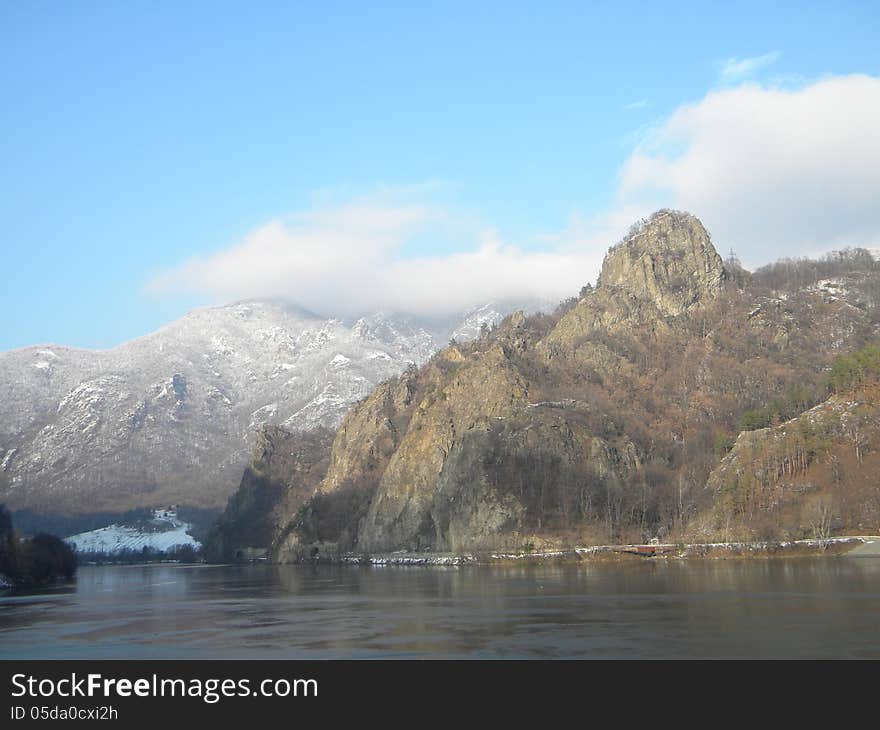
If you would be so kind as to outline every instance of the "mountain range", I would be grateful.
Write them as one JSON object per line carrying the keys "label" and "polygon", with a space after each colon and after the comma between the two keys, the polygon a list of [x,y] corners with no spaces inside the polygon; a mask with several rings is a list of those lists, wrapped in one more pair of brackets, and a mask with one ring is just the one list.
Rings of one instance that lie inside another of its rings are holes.
{"label": "mountain range", "polygon": [[264,424],[277,424],[293,430],[338,426],[348,408],[382,382],[411,366],[421,364],[452,338],[463,340],[477,336],[483,327],[495,325],[514,305],[488,304],[444,320],[426,320],[399,314],[374,314],[349,322],[319,316],[278,300],[256,300],[196,310],[157,331],[103,352],[50,345],[38,346],[0,353],[0,503],[33,513],[71,515],[122,511],[175,504],[212,509],[222,508],[237,485],[252,450],[257,429]]}

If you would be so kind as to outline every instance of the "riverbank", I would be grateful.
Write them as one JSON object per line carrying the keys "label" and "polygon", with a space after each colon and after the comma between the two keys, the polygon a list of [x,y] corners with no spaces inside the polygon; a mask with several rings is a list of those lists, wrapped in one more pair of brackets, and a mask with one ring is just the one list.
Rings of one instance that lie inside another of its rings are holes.
{"label": "riverbank", "polygon": [[545,551],[500,551],[462,554],[444,553],[415,553],[403,551],[387,554],[370,555],[348,554],[332,558],[322,555],[317,562],[384,566],[444,566],[501,564],[515,562],[525,562],[602,560],[713,559],[834,556],[851,554],[869,557],[880,557],[880,536],[843,536],[831,538],[789,541],[747,542],[722,542],[678,544],[604,545]]}

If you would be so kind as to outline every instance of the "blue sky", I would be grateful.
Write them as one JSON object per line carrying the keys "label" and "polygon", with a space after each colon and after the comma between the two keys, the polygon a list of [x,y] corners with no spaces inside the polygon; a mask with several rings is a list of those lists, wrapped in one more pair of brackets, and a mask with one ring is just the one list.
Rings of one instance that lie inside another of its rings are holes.
{"label": "blue sky", "polygon": [[[340,241],[332,211],[429,210],[417,223],[379,224],[364,243],[353,233],[352,250],[370,250],[369,262],[419,277],[433,265],[457,278],[446,257],[482,249],[516,250],[522,264],[528,252],[584,256],[583,282],[595,277],[591,265],[627,213],[649,203],[642,187],[657,188],[656,172],[638,178],[639,195],[631,198],[633,159],[675,157],[679,129],[668,126],[679,110],[741,87],[796,92],[828,79],[880,76],[877,3],[744,3],[714,8],[705,3],[382,3],[4,2],[0,2],[0,204],[3,274],[1,350],[44,342],[105,348],[148,331],[198,305],[263,292],[258,271],[242,282],[217,273],[216,257],[226,251],[233,270],[247,269],[251,256],[297,246],[317,229]],[[756,264],[793,252],[782,242],[774,249],[777,223],[743,233],[716,212],[715,237],[721,229],[740,247],[766,236],[751,258]],[[847,116],[866,120],[873,111],[873,85],[851,85],[832,98],[855,101]],[[878,230],[867,211],[857,230],[828,229],[828,240],[870,244]],[[347,281],[321,277],[324,299],[311,292],[304,304],[333,309],[333,286],[351,289]],[[407,289],[396,300],[351,296],[340,313],[404,301]],[[685,146],[723,133],[702,134],[708,113],[686,121]],[[318,280],[298,281],[292,269],[290,291],[278,291],[278,281],[267,282],[265,293],[296,296]],[[242,245],[274,220],[284,228],[270,244]],[[655,195],[657,204],[695,200],[687,186]],[[795,210],[810,198],[800,188],[780,195]],[[856,166],[868,152],[829,151]],[[682,175],[695,168],[689,162],[671,173]],[[382,249],[385,235],[394,252]]]}

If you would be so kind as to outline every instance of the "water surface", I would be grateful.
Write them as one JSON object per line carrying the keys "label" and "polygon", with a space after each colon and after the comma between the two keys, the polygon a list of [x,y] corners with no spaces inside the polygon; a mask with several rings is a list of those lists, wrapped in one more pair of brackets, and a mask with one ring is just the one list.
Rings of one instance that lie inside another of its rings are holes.
{"label": "water surface", "polygon": [[726,658],[880,658],[880,559],[827,557],[735,560],[637,561],[622,564],[522,565],[513,567],[201,566],[166,565],[81,567],[75,585],[47,593],[0,597],[0,658]]}

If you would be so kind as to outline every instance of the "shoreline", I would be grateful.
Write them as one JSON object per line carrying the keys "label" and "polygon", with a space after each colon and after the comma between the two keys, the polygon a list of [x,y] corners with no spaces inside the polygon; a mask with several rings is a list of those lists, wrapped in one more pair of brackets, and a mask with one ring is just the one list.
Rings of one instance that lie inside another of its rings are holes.
{"label": "shoreline", "polygon": [[428,567],[509,565],[526,563],[629,562],[642,560],[731,559],[767,559],[777,557],[799,557],[844,556],[851,553],[866,557],[880,557],[880,536],[860,535],[786,541],[744,541],[693,543],[630,544],[585,546],[541,551],[478,551],[467,553],[438,553],[401,551],[372,554],[348,553],[341,555],[325,555],[282,563],[265,558],[225,563],[196,562],[186,563],[171,560],[129,563],[112,561],[88,562],[80,565],[92,567],[112,566],[139,567],[150,565],[171,565],[193,567],[241,566],[251,564],[285,565],[306,564],[381,566],[419,566]]}
{"label": "shoreline", "polygon": [[515,551],[493,551],[460,554],[444,553],[415,553],[403,551],[373,555],[347,554],[340,556],[303,560],[299,563],[315,563],[381,566],[426,566],[501,565],[513,563],[652,560],[727,559],[790,557],[842,556],[868,545],[877,545],[870,553],[871,557],[880,557],[880,536],[841,536],[828,538],[787,541],[733,542],[638,545],[603,545],[544,551],[521,552]]}

